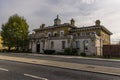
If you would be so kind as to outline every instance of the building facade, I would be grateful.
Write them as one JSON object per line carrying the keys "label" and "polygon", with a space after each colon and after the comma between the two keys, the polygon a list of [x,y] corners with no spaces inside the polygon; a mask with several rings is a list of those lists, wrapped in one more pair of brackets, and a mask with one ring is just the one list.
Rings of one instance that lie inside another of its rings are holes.
{"label": "building facade", "polygon": [[40,27],[40,28],[32,30],[34,31],[34,33],[30,35],[30,40],[29,49],[34,53],[43,53],[43,50],[55,50],[57,52],[64,52],[64,49],[67,48],[76,48],[78,50],[78,54],[82,53],[83,52],[87,54],[88,55],[102,55],[102,49],[103,45],[107,45],[110,44],[110,36],[112,33],[107,29],[104,26],[100,25],[100,20],[96,20],[95,25],[91,26],[83,27],[79,27],[75,26],[75,20],[73,19],[70,20],[70,23],[63,23],[62,25],[60,18],[59,20],[59,16],[58,15],[56,19],[54,19],[54,25],[52,26],[45,27],[45,24],[42,24]]}

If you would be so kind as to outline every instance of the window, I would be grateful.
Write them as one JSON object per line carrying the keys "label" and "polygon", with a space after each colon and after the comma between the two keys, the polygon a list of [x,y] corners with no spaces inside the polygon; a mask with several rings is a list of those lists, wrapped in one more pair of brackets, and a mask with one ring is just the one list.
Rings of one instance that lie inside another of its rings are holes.
{"label": "window", "polygon": [[88,40],[84,40],[83,42],[84,48],[84,50],[88,50]]}
{"label": "window", "polygon": [[60,36],[64,36],[64,31],[60,31]]}
{"label": "window", "polygon": [[52,36],[51,35],[50,31],[48,34],[48,37]]}
{"label": "window", "polygon": [[90,36],[92,37],[95,37],[96,32],[90,32]]}
{"label": "window", "polygon": [[55,38],[57,36],[57,32],[54,32],[53,35]]}
{"label": "window", "polygon": [[83,32],[82,31],[81,36],[86,36],[86,34],[87,33]]}
{"label": "window", "polygon": [[54,46],[54,42],[52,40],[51,42],[51,48],[55,47]]}
{"label": "window", "polygon": [[73,34],[74,37],[77,37],[77,34]]}
{"label": "window", "polygon": [[80,47],[80,41],[76,41],[76,48],[79,49]]}
{"label": "window", "polygon": [[65,41],[62,41],[62,49],[65,49]]}
{"label": "window", "polygon": [[48,34],[48,38],[49,37],[52,35]]}

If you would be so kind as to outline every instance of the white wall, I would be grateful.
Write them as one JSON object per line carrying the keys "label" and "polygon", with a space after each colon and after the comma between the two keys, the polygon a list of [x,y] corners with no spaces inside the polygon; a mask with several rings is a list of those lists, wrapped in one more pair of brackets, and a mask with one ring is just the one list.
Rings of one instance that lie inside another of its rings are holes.
{"label": "white wall", "polygon": [[[90,38],[80,39],[82,38],[78,39],[75,39],[72,46],[74,47],[72,48],[76,48],[76,41],[79,41],[80,43],[80,48],[78,50],[78,54],[82,53],[83,52],[84,52],[88,55],[101,55],[102,48],[102,44],[100,48],[100,45],[102,42],[101,43],[99,38],[92,40]],[[62,48],[62,41],[65,41],[65,48],[68,48],[70,44],[69,45],[67,39],[55,39],[53,40],[47,40],[45,41],[45,45],[44,49],[56,50],[56,52],[62,52],[65,50],[63,49]],[[87,40],[88,42],[88,50],[84,51],[84,45],[83,44],[84,40]],[[37,42],[35,42],[37,41],[33,42],[32,47],[32,52],[35,53],[36,51],[36,46]],[[42,51],[43,47],[43,41],[42,43],[39,39],[40,43],[40,53],[43,53],[43,49]],[[54,43],[54,47],[52,49],[51,46],[51,41],[55,42]]]}
{"label": "white wall", "polygon": [[[76,48],[76,44],[75,43],[76,41],[80,41],[80,48],[78,50],[78,54],[82,53],[83,52],[84,52],[88,55],[94,55],[96,53],[95,46],[95,42],[88,38],[88,39],[76,39],[74,43],[74,48]],[[88,41],[88,50],[84,50],[84,44],[82,43],[86,40]]]}
{"label": "white wall", "polygon": [[32,52],[35,53],[36,51],[36,42],[33,42],[32,47]]}
{"label": "white wall", "polygon": [[[63,49],[62,48],[62,41],[65,41],[65,48],[69,47],[68,46],[67,39],[63,39],[59,40],[50,40],[50,41],[49,45],[50,43],[49,48],[50,49],[56,50],[58,52],[63,52],[65,50]],[[54,47],[52,49],[51,47],[51,41],[55,42],[54,43]]]}

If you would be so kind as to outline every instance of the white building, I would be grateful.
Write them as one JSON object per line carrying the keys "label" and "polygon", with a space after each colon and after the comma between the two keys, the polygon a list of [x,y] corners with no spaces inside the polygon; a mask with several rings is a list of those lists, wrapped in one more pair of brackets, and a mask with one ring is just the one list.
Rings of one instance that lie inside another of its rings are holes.
{"label": "white building", "polygon": [[100,25],[100,21],[98,20],[96,20],[95,25],[92,26],[82,27],[79,28],[75,26],[75,22],[74,19],[71,19],[70,23],[65,23],[61,24],[61,19],[60,21],[59,17],[58,15],[56,19],[54,19],[54,25],[52,26],[45,27],[45,24],[43,24],[39,27],[41,28],[35,29],[32,31],[36,32],[30,35],[30,39],[29,50],[30,48],[33,53],[44,53],[43,50],[55,50],[57,54],[57,52],[64,52],[64,49],[67,48],[76,48],[78,50],[78,54],[82,53],[83,52],[87,54],[88,55],[102,55],[102,49],[103,45],[111,44],[110,43],[110,36],[112,33],[103,26]]}

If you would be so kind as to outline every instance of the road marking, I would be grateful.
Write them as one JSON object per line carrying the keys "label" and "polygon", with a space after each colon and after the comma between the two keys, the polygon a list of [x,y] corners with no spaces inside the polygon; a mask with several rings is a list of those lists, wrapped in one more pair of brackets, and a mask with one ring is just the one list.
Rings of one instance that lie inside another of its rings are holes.
{"label": "road marking", "polygon": [[26,76],[38,79],[43,80],[49,80],[47,78],[43,78],[43,77],[36,76],[29,74],[23,74]]}
{"label": "road marking", "polygon": [[5,71],[9,71],[7,69],[1,68],[0,69],[0,70]]}

